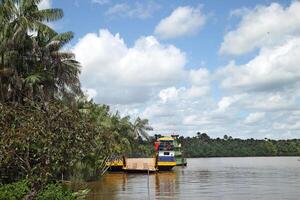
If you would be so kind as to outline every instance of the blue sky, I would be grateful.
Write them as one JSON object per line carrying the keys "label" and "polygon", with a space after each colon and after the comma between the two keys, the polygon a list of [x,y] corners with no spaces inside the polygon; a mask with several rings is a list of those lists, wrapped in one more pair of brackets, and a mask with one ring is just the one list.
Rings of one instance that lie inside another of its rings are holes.
{"label": "blue sky", "polygon": [[[57,25],[58,31],[67,31],[72,30],[75,34],[75,38],[72,42],[73,44],[87,33],[92,32],[96,32],[101,28],[107,29],[114,33],[120,33],[129,46],[133,45],[134,41],[141,36],[145,36],[152,35],[155,27],[161,19],[168,16],[173,10],[180,6],[202,7],[202,11],[208,16],[209,23],[197,34],[189,37],[178,38],[164,41],[173,44],[187,53],[189,58],[189,62],[188,67],[192,67],[199,65],[204,61],[210,68],[214,69],[221,65],[227,64],[228,57],[218,56],[218,50],[223,39],[224,33],[229,29],[236,26],[237,21],[234,17],[230,17],[230,13],[234,10],[245,7],[252,8],[258,5],[266,5],[277,1],[265,0],[256,0],[246,1],[242,0],[222,1],[213,1],[209,0],[201,1],[197,0],[183,1],[173,0],[175,1],[148,1],[158,7],[153,12],[153,14],[145,19],[141,19],[136,16],[108,16],[105,14],[109,8],[117,4],[127,4],[133,6],[140,1],[110,1],[104,4],[95,3],[91,0],[67,0],[57,1],[53,0],[53,7],[63,8],[65,16]],[[288,1],[281,1],[281,5],[289,5]]]}
{"label": "blue sky", "polygon": [[243,0],[221,1],[204,0],[200,1],[157,0],[149,1],[78,0],[44,0],[42,7],[54,7],[63,8],[65,15],[63,19],[51,25],[59,32],[72,30],[76,35],[69,47],[74,53],[82,65],[81,81],[83,90],[98,103],[107,103],[115,110],[119,110],[124,115],[130,115],[133,119],[138,116],[148,118],[156,133],[166,134],[176,132],[185,135],[194,135],[197,131],[206,132],[213,137],[221,137],[225,134],[245,138],[292,138],[300,136],[300,90],[300,59],[300,1]]}

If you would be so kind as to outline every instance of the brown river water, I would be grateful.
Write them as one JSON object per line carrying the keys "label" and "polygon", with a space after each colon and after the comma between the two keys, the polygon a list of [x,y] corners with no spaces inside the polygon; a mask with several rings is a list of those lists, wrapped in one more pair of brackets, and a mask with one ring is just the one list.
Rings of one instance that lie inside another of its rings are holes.
{"label": "brown river water", "polygon": [[169,172],[161,172],[148,175],[144,174],[114,173],[108,173],[102,177],[99,181],[88,183],[92,191],[89,195],[88,200],[93,200],[136,199],[194,199],[209,200],[213,199],[222,200],[245,200],[260,199],[281,200],[285,199],[292,200],[300,200],[300,157],[250,157],[246,158],[200,158],[188,159],[188,167],[177,167]]}

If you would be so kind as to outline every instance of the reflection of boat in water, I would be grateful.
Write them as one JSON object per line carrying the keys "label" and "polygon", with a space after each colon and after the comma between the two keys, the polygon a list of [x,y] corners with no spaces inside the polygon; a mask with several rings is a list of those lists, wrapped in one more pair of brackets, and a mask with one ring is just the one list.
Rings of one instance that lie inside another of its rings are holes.
{"label": "reflection of boat in water", "polygon": [[172,199],[172,197],[175,197],[176,191],[176,173],[172,171],[173,172],[160,172],[156,174],[155,175],[155,192],[157,197],[169,197],[167,198]]}
{"label": "reflection of boat in water", "polygon": [[87,200],[103,200],[110,199],[108,200],[127,199],[177,199],[176,197],[178,194],[180,186],[178,180],[178,170],[168,171],[158,172],[153,174],[147,175],[142,175],[129,173],[117,172],[113,172],[105,174],[100,180],[92,182],[87,182],[87,187],[91,190],[88,195]]}

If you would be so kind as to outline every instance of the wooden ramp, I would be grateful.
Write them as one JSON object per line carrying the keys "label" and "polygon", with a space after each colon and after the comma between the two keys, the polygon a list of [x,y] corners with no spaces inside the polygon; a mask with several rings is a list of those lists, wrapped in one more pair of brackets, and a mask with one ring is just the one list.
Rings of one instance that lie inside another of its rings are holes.
{"label": "wooden ramp", "polygon": [[128,171],[145,171],[153,172],[157,171],[156,166],[156,159],[154,158],[125,158],[125,167],[124,165],[123,170]]}

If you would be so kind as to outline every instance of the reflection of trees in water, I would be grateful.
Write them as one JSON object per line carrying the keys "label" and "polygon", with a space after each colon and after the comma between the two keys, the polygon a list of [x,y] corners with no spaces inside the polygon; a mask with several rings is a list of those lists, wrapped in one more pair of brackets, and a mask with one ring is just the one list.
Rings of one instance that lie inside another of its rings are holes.
{"label": "reflection of trees in water", "polygon": [[157,197],[161,197],[165,196],[170,197],[174,197],[176,192],[176,177],[177,177],[175,172],[160,172],[156,174],[155,175],[155,196]]}
{"label": "reflection of trees in water", "polygon": [[[133,197],[144,197],[147,187],[145,183],[147,175],[141,174],[114,173],[113,173],[109,173],[104,176],[98,181],[88,183],[89,188],[92,190],[86,200],[118,199],[123,196],[124,199],[126,199],[126,195],[129,195]],[[176,174],[181,172],[177,171],[172,171],[170,172],[161,172],[150,175],[150,193],[151,191],[150,197],[153,198],[153,194],[155,190],[155,196],[157,199],[167,197],[171,199],[175,198],[177,193],[179,192],[179,183],[177,179],[179,178],[180,174]],[[130,192],[127,190],[130,189]]]}
{"label": "reflection of trees in water", "polygon": [[88,197],[87,196],[87,200],[96,200],[117,199],[116,192],[116,191],[123,190],[121,191],[126,191],[127,181],[128,183],[128,178],[126,173],[111,173],[104,175],[99,181],[91,182],[88,183],[88,186],[91,190]]}

